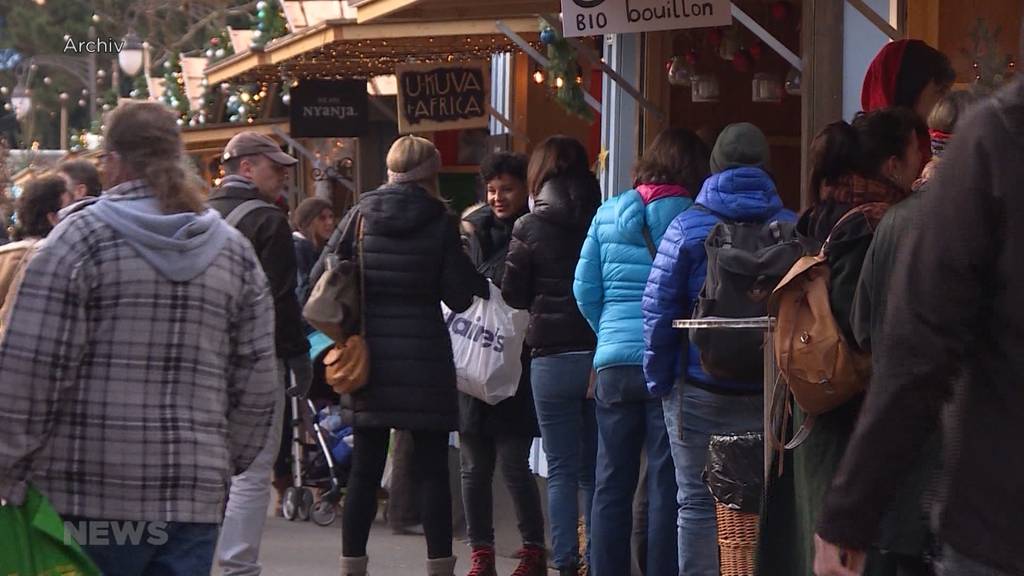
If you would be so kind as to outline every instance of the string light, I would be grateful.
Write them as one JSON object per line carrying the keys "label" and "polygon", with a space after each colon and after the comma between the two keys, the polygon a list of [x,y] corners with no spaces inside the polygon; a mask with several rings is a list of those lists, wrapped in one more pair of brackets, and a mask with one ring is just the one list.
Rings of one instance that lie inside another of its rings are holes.
{"label": "string light", "polygon": [[543,72],[540,68],[537,68],[533,75],[533,79],[535,83],[539,85],[544,84],[545,80],[545,76]]}
{"label": "string light", "polygon": [[556,89],[557,88],[563,88],[565,83],[563,78],[561,77],[556,77],[555,82]]}

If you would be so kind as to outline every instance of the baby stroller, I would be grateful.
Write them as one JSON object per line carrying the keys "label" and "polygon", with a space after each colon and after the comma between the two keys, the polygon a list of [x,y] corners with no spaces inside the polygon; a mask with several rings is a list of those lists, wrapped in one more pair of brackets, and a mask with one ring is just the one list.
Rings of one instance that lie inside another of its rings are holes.
{"label": "baby stroller", "polygon": [[[342,425],[336,409],[340,398],[325,384],[322,358],[334,343],[326,336],[318,331],[307,336],[311,346],[310,354],[313,364],[313,382],[307,398],[290,398],[293,430],[293,443],[292,486],[285,491],[282,504],[282,514],[288,520],[311,520],[319,526],[330,526],[336,519],[338,508],[347,479],[351,456],[351,429]],[[314,490],[320,494],[315,497]]]}

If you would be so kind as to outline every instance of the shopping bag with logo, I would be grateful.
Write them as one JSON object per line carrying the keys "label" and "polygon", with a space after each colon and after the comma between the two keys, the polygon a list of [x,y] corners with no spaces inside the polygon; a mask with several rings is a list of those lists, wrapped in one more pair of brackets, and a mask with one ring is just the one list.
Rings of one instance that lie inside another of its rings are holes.
{"label": "shopping bag with logo", "polygon": [[442,311],[450,334],[459,390],[492,405],[516,395],[522,371],[521,356],[529,315],[527,311],[513,309],[504,302],[500,290],[490,282],[490,299],[475,298],[468,310],[458,314],[442,304]]}
{"label": "shopping bag with logo", "polygon": [[64,522],[45,497],[35,488],[30,487],[22,504],[17,507],[8,503],[0,506],[0,574],[16,576],[100,576],[100,572],[72,538],[65,534]]}

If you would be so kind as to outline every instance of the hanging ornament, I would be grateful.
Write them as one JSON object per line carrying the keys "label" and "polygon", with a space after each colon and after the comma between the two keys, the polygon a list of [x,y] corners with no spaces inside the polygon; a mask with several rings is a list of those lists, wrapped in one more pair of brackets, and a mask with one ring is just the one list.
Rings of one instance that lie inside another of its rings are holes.
{"label": "hanging ornament", "polygon": [[802,92],[802,75],[800,71],[795,68],[791,68],[786,77],[784,85],[786,93],[790,95],[800,95]]}
{"label": "hanging ornament", "polygon": [[733,68],[738,72],[742,73],[746,73],[750,71],[752,66],[752,58],[747,50],[741,50],[736,53],[733,58],[732,61]]}
{"label": "hanging ornament", "polygon": [[766,73],[759,73],[754,75],[752,83],[752,100],[756,103],[781,103],[783,90],[782,84],[776,76]]}
{"label": "hanging ornament", "polygon": [[719,56],[724,60],[728,61],[732,61],[740,50],[739,40],[738,35],[735,30],[730,30],[723,38],[719,46],[718,51]]}
{"label": "hanging ornament", "polygon": [[712,102],[718,102],[720,97],[720,86],[716,75],[698,75],[692,77],[691,83],[692,91],[692,101],[709,103]]}
{"label": "hanging ornament", "polygon": [[784,0],[780,0],[773,3],[771,7],[771,15],[774,20],[778,22],[782,22],[787,20],[790,18],[791,10],[790,4]]}
{"label": "hanging ornament", "polygon": [[261,11],[266,9],[267,5],[267,4],[264,0],[260,0],[256,5],[257,10]]}
{"label": "hanging ornament", "polygon": [[540,37],[541,42],[547,45],[554,43],[557,39],[557,35],[553,29],[549,27],[545,27],[541,32]]}
{"label": "hanging ornament", "polygon": [[749,53],[751,57],[755,62],[759,61],[763,58],[764,54],[764,44],[759,39],[751,45],[749,49]]}
{"label": "hanging ornament", "polygon": [[687,63],[692,67],[696,66],[699,61],[699,56],[696,49],[691,49],[685,56]]}
{"label": "hanging ornament", "polygon": [[219,48],[214,52],[214,56],[217,58],[221,58],[226,55],[225,54],[225,50],[223,48]]}
{"label": "hanging ornament", "polygon": [[675,86],[689,86],[691,83],[691,78],[693,74],[692,69],[683,58],[677,56],[672,58],[669,63],[667,74],[669,84]]}
{"label": "hanging ornament", "polygon": [[716,49],[719,47],[723,40],[723,34],[721,29],[715,28],[709,30],[707,34],[707,39],[709,44]]}
{"label": "hanging ornament", "polygon": [[220,43],[220,38],[218,37],[212,37],[210,40],[210,45],[215,47],[219,45]]}

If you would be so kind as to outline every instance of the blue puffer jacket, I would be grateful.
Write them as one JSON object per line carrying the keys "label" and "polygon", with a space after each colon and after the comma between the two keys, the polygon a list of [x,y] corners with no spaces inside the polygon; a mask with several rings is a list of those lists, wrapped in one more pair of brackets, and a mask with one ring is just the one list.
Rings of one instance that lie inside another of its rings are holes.
{"label": "blue puffer jacket", "polygon": [[643,365],[643,350],[641,299],[651,270],[652,258],[643,237],[643,227],[648,226],[656,246],[675,217],[692,204],[692,200],[681,195],[658,199],[646,205],[639,192],[630,190],[604,203],[593,220],[575,272],[574,293],[578,306],[598,337],[594,366],[598,370],[612,365]]}
{"label": "blue puffer jacket", "polygon": [[[707,211],[691,208],[677,217],[669,227],[660,244],[644,294],[642,302],[645,346],[644,368],[649,390],[656,395],[664,395],[670,391],[685,366],[687,381],[707,389],[729,393],[754,393],[761,390],[762,383],[720,381],[712,379],[700,366],[698,349],[688,342],[686,331],[672,328],[672,320],[691,317],[706,276],[707,258],[704,245],[707,235],[720,219]],[[743,167],[714,175],[706,181],[696,203],[725,218],[739,222],[794,221],[797,215],[784,209],[771,177],[759,168]]]}

